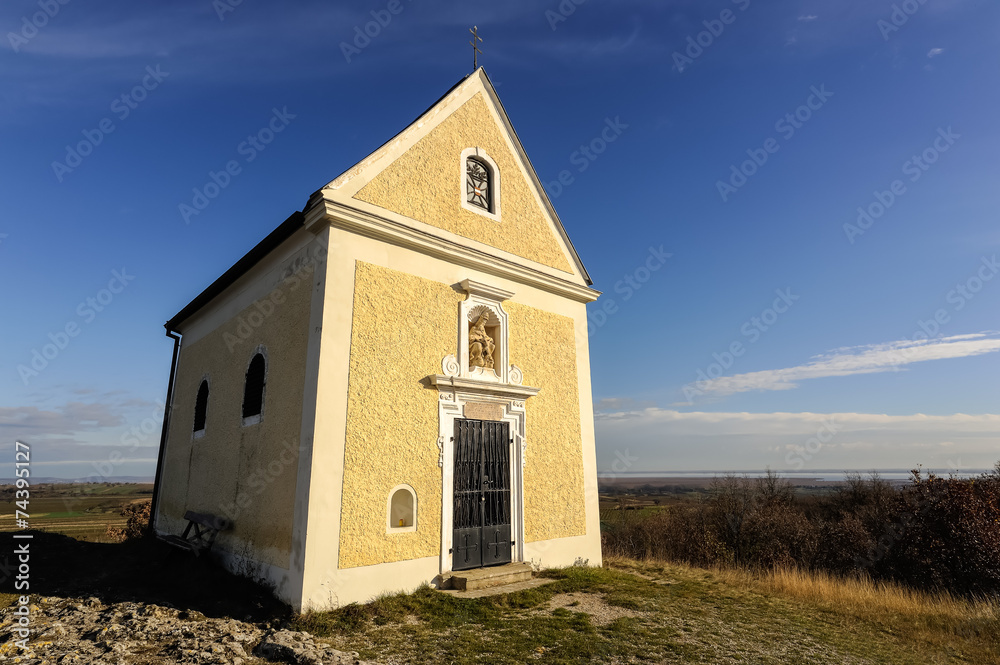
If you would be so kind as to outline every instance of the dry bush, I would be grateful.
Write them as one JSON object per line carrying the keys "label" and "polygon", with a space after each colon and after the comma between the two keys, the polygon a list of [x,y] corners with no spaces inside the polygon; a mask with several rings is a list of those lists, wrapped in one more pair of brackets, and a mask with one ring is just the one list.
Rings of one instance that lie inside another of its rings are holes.
{"label": "dry bush", "polygon": [[151,500],[132,502],[122,508],[121,516],[126,517],[127,521],[124,527],[107,526],[107,535],[112,541],[119,542],[142,538],[150,534]]}
{"label": "dry bush", "polygon": [[810,565],[815,558],[819,540],[818,526],[809,520],[800,506],[795,503],[792,486],[769,469],[764,477],[754,479],[730,475],[714,480],[710,512],[717,538],[722,541],[736,564],[750,567],[771,567],[779,565]]}
{"label": "dry bush", "polygon": [[752,513],[746,526],[744,551],[745,565],[758,568],[770,568],[784,566],[800,566],[811,568],[816,559],[820,543],[820,531],[817,524],[809,520],[801,510],[793,506],[778,505],[769,507],[760,507]]}
{"label": "dry bush", "polygon": [[820,545],[812,567],[844,575],[857,573],[866,569],[867,558],[876,548],[876,539],[860,517],[852,513],[823,521],[819,526],[818,533]]}
{"label": "dry bush", "polygon": [[973,596],[1000,595],[1000,463],[994,472],[972,479],[923,477],[916,471],[910,485],[898,488],[876,476],[849,475],[844,486],[827,499],[797,501],[789,484],[772,473],[757,479],[729,475],[714,480],[710,500],[691,506],[674,506],[644,517],[623,509],[602,526],[606,554],[643,560],[660,559],[704,566],[734,566],[752,569],[790,568],[825,571],[839,576],[900,582],[915,588]]}
{"label": "dry bush", "polygon": [[948,589],[959,593],[979,595],[1000,593],[1000,471],[970,479],[923,477],[915,470],[913,482],[907,489],[905,505],[895,530],[888,531],[890,536],[895,536],[885,554],[885,575],[915,586],[932,589]]}
{"label": "dry bush", "polygon": [[708,520],[708,513],[704,506],[672,506],[649,516],[614,521],[603,528],[602,537],[604,551],[612,555],[640,559],[661,559],[687,562],[693,564],[707,565],[731,559],[725,546],[716,536]]}

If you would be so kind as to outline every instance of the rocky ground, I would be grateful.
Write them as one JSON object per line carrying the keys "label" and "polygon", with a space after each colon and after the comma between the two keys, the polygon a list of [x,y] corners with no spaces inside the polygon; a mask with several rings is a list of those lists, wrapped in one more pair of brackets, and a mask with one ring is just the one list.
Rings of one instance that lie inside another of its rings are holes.
{"label": "rocky ground", "polygon": [[69,664],[78,665],[188,664],[255,665],[265,663],[284,663],[298,665],[362,664],[357,653],[338,651],[328,647],[308,633],[272,628],[265,623],[250,623],[228,618],[210,618],[194,610],[179,610],[170,606],[133,602],[106,603],[95,597],[84,598],[32,597],[31,613],[32,633],[27,651],[15,644],[13,606],[0,611],[0,663],[17,663],[27,665]]}

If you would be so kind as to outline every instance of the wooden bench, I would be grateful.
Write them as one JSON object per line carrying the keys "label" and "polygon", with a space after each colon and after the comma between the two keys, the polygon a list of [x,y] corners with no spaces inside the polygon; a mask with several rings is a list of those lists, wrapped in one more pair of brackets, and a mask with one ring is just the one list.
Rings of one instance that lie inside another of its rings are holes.
{"label": "wooden bench", "polygon": [[196,556],[211,549],[219,532],[229,529],[233,525],[230,520],[212,515],[187,511],[183,517],[189,522],[181,536],[171,535],[157,536],[163,541],[178,548],[190,551]]}

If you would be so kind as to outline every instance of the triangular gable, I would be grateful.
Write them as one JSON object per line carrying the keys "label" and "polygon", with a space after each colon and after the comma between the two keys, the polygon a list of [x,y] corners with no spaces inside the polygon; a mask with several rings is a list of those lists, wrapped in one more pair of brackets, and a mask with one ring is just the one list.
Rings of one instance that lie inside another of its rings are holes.
{"label": "triangular gable", "polygon": [[[323,195],[345,202],[362,202],[574,276],[589,285],[591,281],[528,158],[484,70],[480,69],[461,82],[401,133],[325,187]],[[475,147],[489,155],[500,172],[500,221],[495,221],[462,205],[465,196],[462,152]]]}

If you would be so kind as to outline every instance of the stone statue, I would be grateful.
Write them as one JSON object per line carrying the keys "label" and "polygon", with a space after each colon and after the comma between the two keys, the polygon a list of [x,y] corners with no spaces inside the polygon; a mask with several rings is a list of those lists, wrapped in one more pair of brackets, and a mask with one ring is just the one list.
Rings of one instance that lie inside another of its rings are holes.
{"label": "stone statue", "polygon": [[472,327],[469,334],[470,352],[470,367],[482,367],[493,370],[494,364],[494,354],[495,342],[486,330],[486,325],[489,318],[489,312],[483,312]]}

